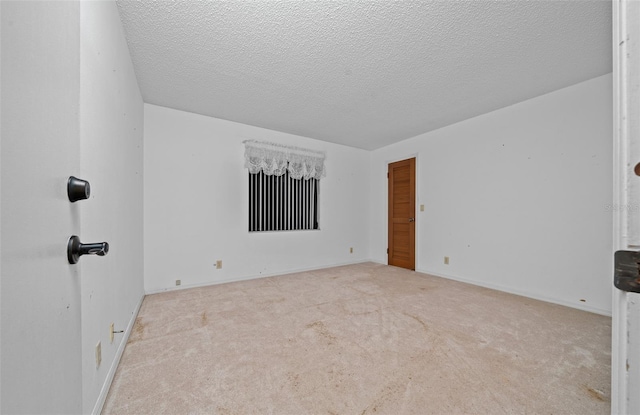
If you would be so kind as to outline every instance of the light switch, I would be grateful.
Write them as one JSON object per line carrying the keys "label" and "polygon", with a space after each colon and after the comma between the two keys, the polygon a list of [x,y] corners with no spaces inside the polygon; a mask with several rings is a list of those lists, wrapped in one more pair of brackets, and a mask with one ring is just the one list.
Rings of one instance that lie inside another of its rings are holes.
{"label": "light switch", "polygon": [[420,207],[420,211],[424,211],[425,209],[425,208],[424,204],[421,204]]}

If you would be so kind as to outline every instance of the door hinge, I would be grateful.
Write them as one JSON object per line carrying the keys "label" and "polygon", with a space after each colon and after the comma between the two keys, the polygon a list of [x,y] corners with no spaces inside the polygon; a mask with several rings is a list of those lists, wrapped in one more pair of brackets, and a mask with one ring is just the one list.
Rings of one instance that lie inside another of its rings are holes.
{"label": "door hinge", "polygon": [[387,173],[387,178],[389,178],[389,173]]}
{"label": "door hinge", "polygon": [[640,293],[640,252],[630,251],[617,251],[614,255],[614,286],[619,289],[624,291],[631,292]]}
{"label": "door hinge", "polygon": [[387,254],[389,254],[389,250],[387,247],[387,251],[386,249]]}

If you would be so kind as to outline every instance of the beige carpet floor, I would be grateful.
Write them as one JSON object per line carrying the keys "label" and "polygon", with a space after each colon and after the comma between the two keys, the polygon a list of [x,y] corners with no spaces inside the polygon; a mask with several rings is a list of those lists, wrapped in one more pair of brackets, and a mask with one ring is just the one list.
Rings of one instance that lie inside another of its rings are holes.
{"label": "beige carpet floor", "polygon": [[599,414],[610,413],[610,342],[611,318],[379,264],[367,263],[335,268],[150,295],[145,298],[106,401],[103,414]]}

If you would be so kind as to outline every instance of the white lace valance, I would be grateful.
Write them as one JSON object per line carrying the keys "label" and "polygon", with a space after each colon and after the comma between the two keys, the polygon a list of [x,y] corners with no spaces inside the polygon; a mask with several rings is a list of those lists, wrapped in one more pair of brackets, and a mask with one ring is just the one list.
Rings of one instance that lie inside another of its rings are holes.
{"label": "white lace valance", "polygon": [[306,180],[311,178],[318,179],[325,176],[325,168],[324,163],[325,157],[325,153],[321,151],[311,150],[291,146],[287,146],[273,143],[250,140],[243,141],[245,145],[245,165],[251,173],[257,173],[261,171],[268,175],[282,176],[287,170],[291,178],[296,179],[304,178]]}

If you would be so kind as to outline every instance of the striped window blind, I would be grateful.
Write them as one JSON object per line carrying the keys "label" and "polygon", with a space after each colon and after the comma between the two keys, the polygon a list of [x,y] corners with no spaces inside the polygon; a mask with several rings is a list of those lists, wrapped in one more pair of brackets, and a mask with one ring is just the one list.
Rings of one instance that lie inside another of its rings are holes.
{"label": "striped window blind", "polygon": [[319,180],[314,178],[306,179],[295,179],[291,178],[288,171],[281,176],[267,175],[261,171],[257,173],[249,173],[249,232],[270,231],[305,230],[319,230],[318,215],[318,202]]}

